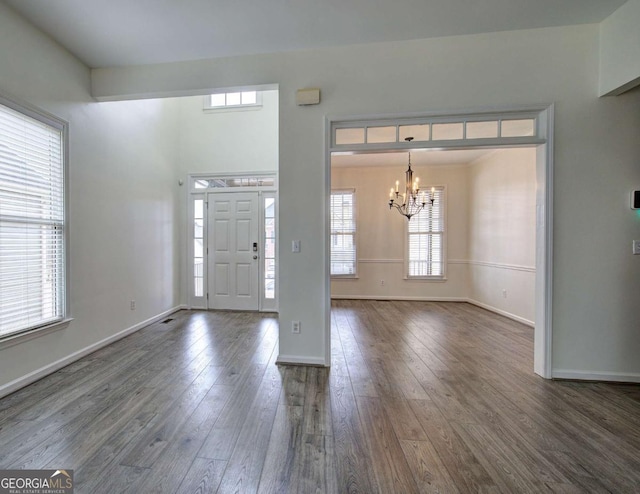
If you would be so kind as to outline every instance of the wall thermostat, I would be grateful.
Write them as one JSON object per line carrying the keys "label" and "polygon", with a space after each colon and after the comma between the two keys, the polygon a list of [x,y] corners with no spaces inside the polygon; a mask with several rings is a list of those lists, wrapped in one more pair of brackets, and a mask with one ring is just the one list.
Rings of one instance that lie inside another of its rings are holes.
{"label": "wall thermostat", "polygon": [[631,193],[631,208],[634,209],[640,209],[640,190],[636,190]]}

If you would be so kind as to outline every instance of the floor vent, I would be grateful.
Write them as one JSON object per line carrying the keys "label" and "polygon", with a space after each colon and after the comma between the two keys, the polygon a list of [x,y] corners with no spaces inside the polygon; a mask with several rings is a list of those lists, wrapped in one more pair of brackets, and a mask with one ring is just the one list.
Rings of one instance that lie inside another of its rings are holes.
{"label": "floor vent", "polygon": [[166,324],[174,320],[173,318],[169,318],[163,321],[162,320],[162,324]]}

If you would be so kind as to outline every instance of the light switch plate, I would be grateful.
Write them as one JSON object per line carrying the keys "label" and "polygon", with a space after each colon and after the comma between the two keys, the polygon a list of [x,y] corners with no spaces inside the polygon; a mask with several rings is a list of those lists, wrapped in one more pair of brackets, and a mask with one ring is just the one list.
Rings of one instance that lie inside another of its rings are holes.
{"label": "light switch plate", "polygon": [[634,240],[633,243],[633,254],[636,255],[640,255],[640,240]]}
{"label": "light switch plate", "polygon": [[292,252],[295,253],[299,253],[301,250],[301,241],[299,240],[293,240],[292,243]]}

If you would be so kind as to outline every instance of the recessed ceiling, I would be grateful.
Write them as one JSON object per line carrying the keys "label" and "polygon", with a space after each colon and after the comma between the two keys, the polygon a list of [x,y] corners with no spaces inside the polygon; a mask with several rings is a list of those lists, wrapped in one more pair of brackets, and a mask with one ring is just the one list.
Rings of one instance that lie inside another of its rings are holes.
{"label": "recessed ceiling", "polygon": [[374,2],[367,0],[250,0],[229,2],[206,0],[0,0],[9,5],[91,67],[103,67],[171,62],[354,44],[404,40],[600,22],[623,4],[625,0],[385,0]]}

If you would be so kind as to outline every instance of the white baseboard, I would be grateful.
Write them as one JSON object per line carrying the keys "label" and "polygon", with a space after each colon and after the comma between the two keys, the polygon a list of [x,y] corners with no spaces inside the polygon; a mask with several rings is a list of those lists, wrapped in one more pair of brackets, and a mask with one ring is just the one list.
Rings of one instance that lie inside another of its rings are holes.
{"label": "white baseboard", "polygon": [[535,326],[534,322],[494,307],[466,297],[434,297],[412,296],[386,296],[364,295],[332,295],[331,298],[337,300],[378,300],[401,301],[414,301],[437,302],[467,302],[490,311],[501,315],[531,327]]}
{"label": "white baseboard", "polygon": [[310,357],[287,355],[279,355],[276,360],[276,364],[281,364],[304,365],[313,366],[328,367],[328,366],[324,358]]}
{"label": "white baseboard", "polygon": [[577,380],[615,382],[636,383],[640,383],[640,374],[636,373],[599,372],[559,369],[554,369],[552,372],[552,379],[564,379]]}
{"label": "white baseboard", "polygon": [[414,301],[437,302],[466,302],[469,300],[464,297],[433,297],[411,296],[393,296],[361,295],[331,295],[331,299],[340,300],[378,300],[401,301]]}
{"label": "white baseboard", "polygon": [[180,305],[130,327],[71,354],[65,357],[1,386],[0,387],[0,398],[10,394],[74,362],[106,346],[131,334],[172,314],[187,307]]}
{"label": "white baseboard", "polygon": [[483,303],[472,299],[466,299],[467,302],[482,308],[498,314],[513,320],[531,327],[535,327],[535,322],[529,320],[508,312]]}

